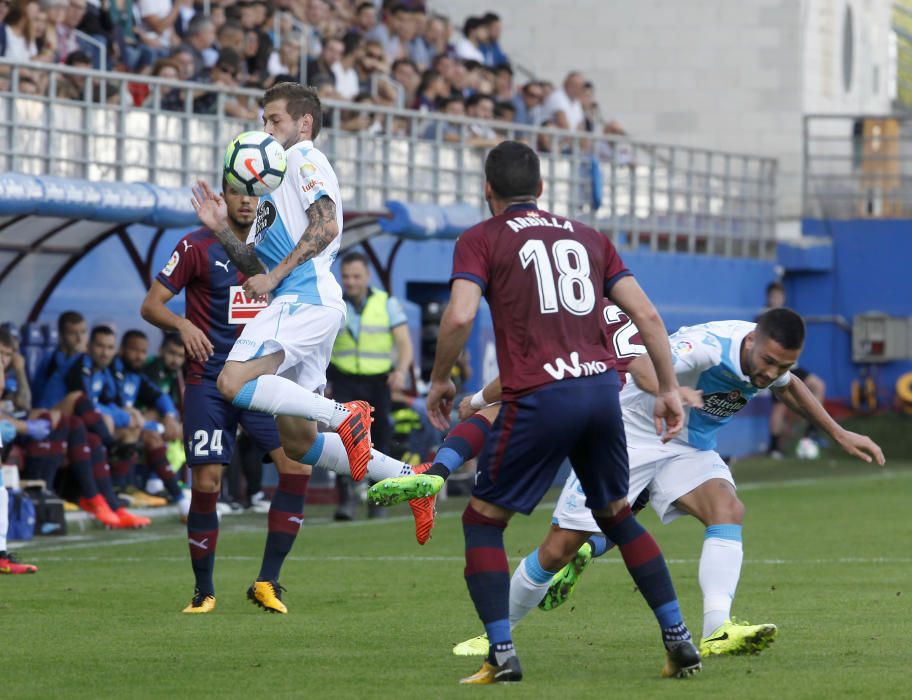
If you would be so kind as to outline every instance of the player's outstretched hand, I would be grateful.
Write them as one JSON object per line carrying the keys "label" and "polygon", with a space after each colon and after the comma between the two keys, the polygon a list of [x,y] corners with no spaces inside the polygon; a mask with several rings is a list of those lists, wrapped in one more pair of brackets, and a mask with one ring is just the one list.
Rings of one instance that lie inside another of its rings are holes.
{"label": "player's outstretched hand", "polygon": [[[659,393],[656,397],[654,412],[654,421],[657,435],[661,436],[662,442],[666,443],[675,438],[683,429],[684,417],[682,402],[679,393],[675,391]],[[663,430],[663,420],[664,422],[664,433]]]}
{"label": "player's outstretched hand", "polygon": [[845,452],[867,463],[875,462],[882,467],[885,463],[885,458],[882,449],[872,440],[867,436],[849,431],[845,431],[838,439],[838,442]]}
{"label": "player's outstretched hand", "polygon": [[212,231],[221,231],[226,228],[228,219],[227,206],[223,198],[214,192],[205,181],[199,180],[196,187],[192,188],[191,202],[201,222]]}
{"label": "player's outstretched hand", "polygon": [[429,418],[433,426],[442,431],[448,429],[450,424],[449,419],[456,390],[455,385],[452,380],[448,379],[446,381],[438,382],[432,382],[427,398],[427,409]]}
{"label": "player's outstretched hand", "polygon": [[204,332],[190,322],[185,320],[178,329],[185,348],[190,359],[195,361],[202,362],[207,361],[214,351],[214,347]]}

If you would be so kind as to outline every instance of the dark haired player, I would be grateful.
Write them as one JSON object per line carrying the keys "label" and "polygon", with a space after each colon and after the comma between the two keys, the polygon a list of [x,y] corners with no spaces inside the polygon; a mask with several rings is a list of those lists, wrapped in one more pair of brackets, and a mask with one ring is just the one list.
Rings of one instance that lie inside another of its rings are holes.
{"label": "dark haired player", "polygon": [[[649,355],[642,355],[628,364],[630,380],[620,394],[630,466],[629,501],[636,502],[646,493],[663,524],[690,513],[706,526],[698,576],[703,595],[704,615],[701,655],[733,655],[759,652],[771,642],[778,630],[774,624],[749,625],[731,622],[731,608],[740,575],[743,554],[741,533],[745,506],[737,497],[731,471],[715,450],[717,432],[762,389],[770,387],[786,405],[806,417],[850,454],[867,462],[885,463],[881,449],[867,437],[844,430],[829,415],[802,381],[788,372],[800,355],[805,335],[804,323],[797,313],[785,308],[765,312],[756,322],[723,321],[682,328],[669,338],[676,372],[681,386],[702,393],[702,400],[690,403],[682,433],[664,445],[653,434],[651,415],[658,380]],[[567,601],[589,561],[615,546],[600,534],[576,474],[570,474],[555,508],[551,528],[541,545],[521,562],[512,576],[510,596],[510,622],[513,627],[535,606],[549,610]],[[456,655],[487,654],[487,640],[483,635],[456,646]],[[496,391],[485,394],[496,399]]]}
{"label": "dark haired player", "polygon": [[619,546],[630,574],[658,620],[667,653],[663,676],[683,676],[700,669],[700,657],[683,622],[669,572],[656,542],[636,521],[627,502],[628,467],[618,394],[620,385],[604,324],[599,322],[605,296],[618,305],[638,326],[642,340],[656,362],[659,385],[653,413],[654,427],[671,440],[683,427],[683,411],[663,323],[655,308],[623,264],[609,239],[586,225],[538,209],[537,200],[542,191],[539,158],[528,146],[507,140],[491,150],[485,162],[485,195],[493,217],[465,232],[456,243],[450,301],[442,319],[428,402],[429,417],[438,428],[444,428],[455,390],[449,374],[469,334],[483,293],[491,307],[504,404],[479,459],[473,496],[462,517],[466,548],[465,577],[471,596],[491,642],[489,654],[481,669],[462,683],[481,684],[522,680],[522,671],[514,649],[508,616],[510,574],[503,542],[504,529],[514,512],[530,513],[551,484],[564,458],[569,458],[581,480],[600,529]]}
{"label": "dark haired player", "polygon": [[[300,489],[306,477],[303,466],[288,460],[281,448],[273,417],[232,406],[219,392],[215,383],[230,351],[245,324],[265,305],[265,300],[247,296],[242,286],[247,277],[234,266],[220,241],[204,227],[185,236],[178,243],[165,267],[159,272],[142,305],[142,318],[163,329],[179,333],[188,357],[183,428],[187,462],[192,471],[191,501],[187,522],[191,562],[196,580],[194,596],[184,613],[207,613],[215,608],[213,572],[219,525],[216,509],[224,467],[231,462],[237,428],[240,423],[262,453],[269,453],[280,472],[279,485],[269,513],[269,530],[260,577],[264,582],[251,586],[247,596],[266,610],[285,613],[278,582],[279,570],[294,541],[301,513],[297,507],[282,506],[289,495]],[[223,184],[230,231],[244,241],[255,217],[257,198],[236,193]],[[177,316],[165,306],[180,290],[186,290],[186,317]]]}

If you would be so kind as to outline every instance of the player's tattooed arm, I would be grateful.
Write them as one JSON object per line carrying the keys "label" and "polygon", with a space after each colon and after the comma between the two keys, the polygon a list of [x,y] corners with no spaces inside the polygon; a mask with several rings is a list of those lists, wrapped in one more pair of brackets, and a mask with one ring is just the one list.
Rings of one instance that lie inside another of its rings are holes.
{"label": "player's tattooed arm", "polygon": [[249,277],[255,275],[260,274],[265,271],[260,261],[255,254],[253,245],[241,242],[231,229],[227,227],[216,232],[216,236],[225,249],[230,259],[241,272]]}
{"label": "player's tattooed arm", "polygon": [[307,210],[309,222],[294,249],[270,273],[279,281],[289,274],[294,268],[320,254],[339,234],[339,229],[336,219],[337,212],[335,202],[327,195],[316,200]]}
{"label": "player's tattooed arm", "polygon": [[336,219],[336,206],[333,200],[326,195],[316,200],[307,210],[309,223],[296,246],[286,259],[294,265],[299,265],[314,257],[324,250],[336,237],[339,231]]}

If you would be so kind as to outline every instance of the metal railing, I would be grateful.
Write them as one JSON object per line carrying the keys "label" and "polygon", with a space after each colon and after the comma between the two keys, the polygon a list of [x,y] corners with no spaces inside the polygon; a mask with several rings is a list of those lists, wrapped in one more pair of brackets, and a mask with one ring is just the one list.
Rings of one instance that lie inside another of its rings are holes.
{"label": "metal railing", "polygon": [[[483,162],[488,148],[504,138],[526,141],[540,152],[545,189],[540,206],[558,214],[577,218],[607,233],[619,247],[769,258],[775,254],[776,160],[755,156],[650,143],[589,134],[368,105],[327,101],[318,146],[328,155],[339,177],[346,211],[380,212],[388,199],[445,204],[468,201],[485,214]],[[257,125],[227,116],[226,110],[236,99],[254,105],[262,92],[41,64],[9,64],[8,85],[0,85],[0,168],[94,180],[146,181],[165,186],[186,186],[201,178],[218,181],[224,147],[237,133]],[[48,86],[45,94],[26,94],[18,84],[27,71],[43,71]],[[78,99],[62,99],[61,84],[72,90],[73,83],[81,86]],[[209,114],[193,112],[201,97],[208,99]],[[133,97],[147,94],[139,107]]]}
{"label": "metal railing", "polygon": [[846,115],[805,115],[803,130],[803,216],[810,218],[838,219],[859,218],[912,218],[912,116]]}

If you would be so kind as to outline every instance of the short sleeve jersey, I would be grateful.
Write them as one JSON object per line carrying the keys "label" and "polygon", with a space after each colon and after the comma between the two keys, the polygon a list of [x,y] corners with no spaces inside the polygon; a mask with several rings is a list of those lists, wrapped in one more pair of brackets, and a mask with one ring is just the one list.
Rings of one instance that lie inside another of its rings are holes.
{"label": "short sleeve jersey", "polygon": [[[716,449],[718,430],[732,419],[760,390],[752,384],[742,370],[740,356],[743,339],[756,327],[754,323],[739,321],[719,321],[680,329],[669,338],[675,371],[680,385],[703,390],[703,408],[685,407],[685,428],[672,443],[685,444],[704,450]],[[641,390],[634,382],[628,382],[621,394],[621,400],[628,445],[655,444],[657,440],[653,422],[654,396]],[[783,388],[789,383],[791,375],[787,372],[772,383],[771,388]]]}
{"label": "short sleeve jersey", "polygon": [[480,285],[490,306],[494,328],[498,364],[505,399],[510,400],[553,382],[570,378],[604,373],[615,365],[615,356],[610,348],[606,323],[599,321],[604,309],[603,299],[619,279],[630,274],[608,238],[584,224],[540,210],[530,205],[514,205],[505,212],[471,228],[460,237],[455,247],[452,280],[465,279]]}
{"label": "short sleeve jersey", "polygon": [[203,331],[214,347],[214,352],[205,363],[187,358],[187,383],[199,383],[204,379],[215,381],[243,327],[243,323],[232,323],[232,306],[239,302],[254,301],[246,298],[241,287],[246,278],[230,260],[223,246],[208,229],[203,228],[189,234],[179,241],[168,262],[155,278],[176,295],[186,288],[186,318]]}
{"label": "short sleeve jersey", "polygon": [[336,204],[336,221],[339,232],[335,239],[321,252],[309,260],[296,266],[273,292],[273,300],[328,306],[346,313],[340,285],[330,270],[339,250],[343,225],[342,199],[337,178],[325,155],[313,146],[312,141],[303,141],[287,150],[287,170],[281,185],[273,192],[260,198],[256,221],[247,242],[254,245],[256,254],[267,270],[273,269],[294,249],[310,222],[306,211],[321,197],[329,197]]}

